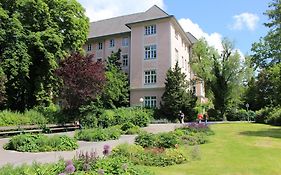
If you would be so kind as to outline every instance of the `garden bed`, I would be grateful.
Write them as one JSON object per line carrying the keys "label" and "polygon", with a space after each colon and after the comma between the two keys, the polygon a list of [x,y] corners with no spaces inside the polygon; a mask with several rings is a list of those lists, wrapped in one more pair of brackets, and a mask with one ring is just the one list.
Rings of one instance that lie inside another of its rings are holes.
{"label": "garden bed", "polygon": [[69,151],[74,150],[78,148],[78,145],[76,140],[65,135],[55,136],[48,137],[48,136],[41,134],[23,134],[12,137],[6,145],[4,145],[4,149],[10,150],[14,150],[22,152],[38,152],[57,151]]}

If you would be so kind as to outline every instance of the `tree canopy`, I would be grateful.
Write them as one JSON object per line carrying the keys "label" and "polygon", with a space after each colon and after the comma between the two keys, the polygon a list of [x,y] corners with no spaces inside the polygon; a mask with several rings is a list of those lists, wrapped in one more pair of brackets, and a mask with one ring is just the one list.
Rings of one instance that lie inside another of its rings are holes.
{"label": "tree canopy", "polygon": [[233,50],[233,44],[229,40],[225,39],[222,42],[223,50],[220,55],[214,48],[210,47],[204,39],[200,39],[193,47],[193,55],[191,63],[192,68],[196,75],[200,78],[204,80],[205,86],[209,92],[208,98],[213,101],[214,107],[216,110],[220,112],[221,117],[225,117],[225,113],[228,108],[237,106],[240,102],[240,98],[242,94],[243,80],[246,76],[250,72],[248,64],[249,63],[246,57],[244,62],[238,52]]}
{"label": "tree canopy", "polygon": [[102,92],[106,81],[105,74],[105,69],[103,63],[99,61],[95,62],[91,61],[92,55],[89,55],[85,57],[78,53],[74,53],[69,57],[61,62],[60,63],[60,67],[56,70],[56,74],[63,80],[63,85],[61,88],[61,93],[60,98],[62,102],[63,109],[65,109],[74,113],[78,111],[81,106],[90,104],[90,102],[95,101],[99,96]]}
{"label": "tree canopy", "polygon": [[120,48],[117,52],[113,53],[107,58],[106,67],[106,74],[105,72],[106,78],[106,83],[105,88],[101,96],[101,100],[105,108],[112,108],[124,106],[128,106],[129,100],[129,92],[128,75],[122,70],[120,60],[121,52]]}
{"label": "tree canopy", "polygon": [[85,16],[83,7],[75,0],[0,0],[0,54],[1,66],[7,78],[6,86],[7,106],[12,109],[21,110],[32,107],[36,105],[48,105],[57,96],[58,80],[54,75],[54,71],[58,66],[58,61],[63,58],[69,53],[73,51],[79,51],[87,38],[88,30],[88,18]]}

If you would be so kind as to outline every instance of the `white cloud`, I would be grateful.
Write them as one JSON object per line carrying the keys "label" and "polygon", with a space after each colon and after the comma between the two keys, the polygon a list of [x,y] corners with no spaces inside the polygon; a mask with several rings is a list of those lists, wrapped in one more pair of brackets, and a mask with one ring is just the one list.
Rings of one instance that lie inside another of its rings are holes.
{"label": "white cloud", "polygon": [[223,50],[221,43],[222,39],[222,35],[216,32],[209,34],[205,32],[201,29],[199,25],[193,22],[188,18],[183,18],[179,20],[179,22],[183,28],[186,32],[190,32],[192,34],[198,39],[202,38],[203,37],[205,38],[210,46],[212,46],[220,52]]}
{"label": "white cloud", "polygon": [[142,1],[136,0],[118,0],[120,1],[112,0],[78,0],[86,10],[86,14],[90,19],[90,21],[95,21],[99,20],[113,17],[118,16],[134,13],[141,12],[145,11],[154,5],[156,5],[163,9],[165,8],[165,6],[163,0],[140,0]]}
{"label": "white cloud", "polygon": [[246,12],[244,13],[242,13],[238,15],[233,16],[234,22],[230,27],[231,29],[236,30],[241,30],[245,28],[245,27],[250,30],[253,31],[254,31],[256,27],[259,20],[259,17],[255,14],[250,13]]}

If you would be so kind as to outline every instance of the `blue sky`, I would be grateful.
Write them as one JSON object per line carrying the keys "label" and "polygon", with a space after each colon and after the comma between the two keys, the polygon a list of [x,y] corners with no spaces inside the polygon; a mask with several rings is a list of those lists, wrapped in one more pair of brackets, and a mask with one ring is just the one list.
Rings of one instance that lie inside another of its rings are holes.
{"label": "blue sky", "polygon": [[244,54],[250,54],[251,44],[267,33],[268,29],[262,24],[268,20],[268,17],[262,14],[268,9],[268,4],[271,0],[193,0],[119,0],[78,0],[85,8],[90,21],[94,21],[111,17],[145,11],[150,7],[155,4],[164,9],[168,13],[175,16],[178,19],[184,30],[191,32],[197,37],[205,37],[208,42],[219,50],[221,49],[220,42],[223,37],[226,37],[234,41],[236,48],[240,50]]}

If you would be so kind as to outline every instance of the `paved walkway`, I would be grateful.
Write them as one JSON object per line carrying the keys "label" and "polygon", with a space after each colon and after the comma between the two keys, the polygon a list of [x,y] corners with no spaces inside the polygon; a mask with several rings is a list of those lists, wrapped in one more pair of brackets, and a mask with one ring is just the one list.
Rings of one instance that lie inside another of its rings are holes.
{"label": "paved walkway", "polygon": [[[102,155],[103,147],[106,143],[112,148],[122,143],[134,143],[134,138],[135,140],[136,135],[123,135],[117,140],[112,140],[100,142],[90,142],[78,141],[79,147],[76,151],[68,151],[46,152],[34,153],[22,152],[12,151],[3,149],[3,145],[8,142],[8,138],[4,139],[0,139],[0,167],[8,163],[15,165],[20,165],[25,163],[30,165],[33,161],[44,163],[55,162],[62,158],[66,160],[68,159],[72,159],[75,155],[81,151],[85,152],[86,151],[96,151],[98,155]],[[144,130],[152,133],[165,132],[172,131],[181,124],[152,124],[147,127],[143,128]],[[70,136],[74,136],[74,132],[67,132],[58,134],[65,134]]]}

